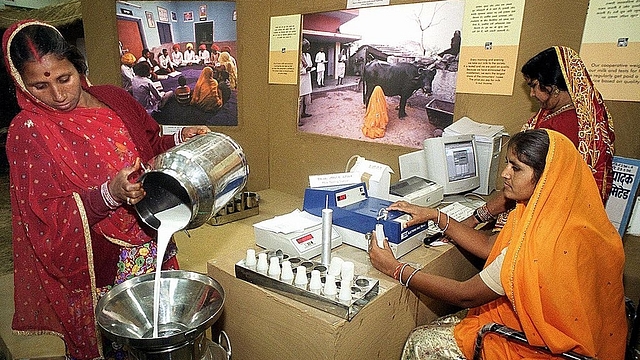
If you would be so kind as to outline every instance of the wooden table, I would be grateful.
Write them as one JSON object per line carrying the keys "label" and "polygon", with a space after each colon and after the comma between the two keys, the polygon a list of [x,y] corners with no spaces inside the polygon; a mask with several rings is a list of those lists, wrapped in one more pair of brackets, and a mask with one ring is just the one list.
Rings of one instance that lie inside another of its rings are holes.
{"label": "wooden table", "polygon": [[[415,294],[373,268],[370,263],[366,252],[347,245],[342,245],[332,251],[332,255],[355,262],[355,272],[379,280],[380,288],[379,294],[350,321],[330,314],[271,291],[236,278],[234,269],[235,263],[244,258],[248,248],[261,249],[256,246],[252,225],[257,222],[290,212],[302,206],[302,199],[272,190],[260,191],[260,215],[219,226],[205,226],[190,232],[190,239],[183,234],[178,236],[179,258],[191,263],[196,259],[207,259],[207,273],[221,284],[225,291],[224,312],[216,327],[225,331],[230,337],[234,360],[257,359],[392,359],[399,358],[404,342],[413,328],[455,310],[449,306]],[[402,260],[424,266],[424,271],[461,280],[466,279],[477,273],[477,269],[452,245],[437,247],[421,247],[405,255]],[[183,242],[196,242],[198,246],[188,246],[189,251],[184,251]]]}

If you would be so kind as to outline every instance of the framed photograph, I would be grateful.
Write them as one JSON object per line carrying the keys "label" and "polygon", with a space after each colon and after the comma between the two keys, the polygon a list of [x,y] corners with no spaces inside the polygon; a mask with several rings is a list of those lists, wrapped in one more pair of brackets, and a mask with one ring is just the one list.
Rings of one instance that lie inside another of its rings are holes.
{"label": "framed photograph", "polygon": [[163,22],[169,22],[168,12],[167,9],[161,7],[157,7],[158,17],[158,21]]}
{"label": "framed photograph", "polygon": [[183,20],[186,22],[193,22],[193,11],[188,11],[190,12],[184,12],[183,16]]}
{"label": "framed photograph", "polygon": [[205,4],[203,4],[199,6],[199,19],[200,21],[204,21],[207,20],[207,5]]}
{"label": "framed photograph", "polygon": [[155,21],[153,15],[153,13],[149,11],[145,11],[145,15],[147,20],[147,24],[149,28],[155,28]]}
{"label": "framed photograph", "polygon": [[172,11],[171,12],[171,21],[173,22],[177,22],[178,20],[177,21],[177,16],[176,12]]}

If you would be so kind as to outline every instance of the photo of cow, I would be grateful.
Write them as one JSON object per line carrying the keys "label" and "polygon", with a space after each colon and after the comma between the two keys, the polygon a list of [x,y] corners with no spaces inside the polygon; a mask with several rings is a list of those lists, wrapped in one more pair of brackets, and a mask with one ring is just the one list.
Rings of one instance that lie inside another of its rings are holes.
{"label": "photo of cow", "polygon": [[[419,3],[333,11],[321,13],[303,14],[302,44],[310,44],[302,47],[299,109],[298,131],[344,138],[421,148],[424,139],[441,135],[444,128],[452,122],[464,7],[464,0],[448,0]],[[388,122],[377,124],[380,135],[373,137],[364,128],[371,125],[366,116],[388,118]],[[376,87],[380,87],[384,106],[373,110],[367,108]],[[379,113],[387,108],[385,116]],[[303,96],[310,88],[310,95]]]}
{"label": "photo of cow", "polygon": [[[183,125],[238,126],[237,91],[238,65],[236,61],[237,41],[236,21],[231,20],[236,9],[234,1],[129,1],[116,3],[116,16],[120,48],[122,84],[159,124],[173,127]],[[157,11],[159,21],[153,21],[153,14]],[[185,18],[178,18],[176,14],[185,14]],[[200,15],[194,20],[193,13]]]}

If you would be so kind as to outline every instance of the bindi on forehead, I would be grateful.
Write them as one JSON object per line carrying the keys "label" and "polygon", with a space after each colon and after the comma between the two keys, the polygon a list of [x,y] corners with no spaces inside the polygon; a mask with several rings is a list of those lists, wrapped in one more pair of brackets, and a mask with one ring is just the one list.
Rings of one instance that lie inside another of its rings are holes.
{"label": "bindi on forehead", "polygon": [[51,74],[49,71],[45,71],[44,74],[45,77],[49,77]]}

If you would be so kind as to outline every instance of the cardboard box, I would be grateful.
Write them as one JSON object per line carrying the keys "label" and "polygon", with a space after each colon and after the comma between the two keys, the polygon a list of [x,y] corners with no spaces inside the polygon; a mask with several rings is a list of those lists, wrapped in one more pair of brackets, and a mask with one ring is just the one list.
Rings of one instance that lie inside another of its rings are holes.
{"label": "cardboard box", "polygon": [[[357,273],[379,278],[381,292],[350,321],[346,320],[274,292],[236,278],[233,273],[231,259],[215,259],[208,262],[208,274],[219,282],[225,291],[225,303],[222,315],[216,326],[228,333],[232,346],[234,360],[263,359],[295,360],[300,359],[398,359],[408,335],[416,326],[432,321],[438,317],[455,311],[454,307],[426,298],[421,302],[415,293],[401,286],[391,278],[381,274],[370,266],[367,253],[343,244],[335,251],[336,255],[354,261]],[[428,263],[429,272],[436,273],[460,280],[473,276],[477,271],[456,248],[450,245],[435,248],[420,248],[407,255],[403,260],[418,263]]]}

